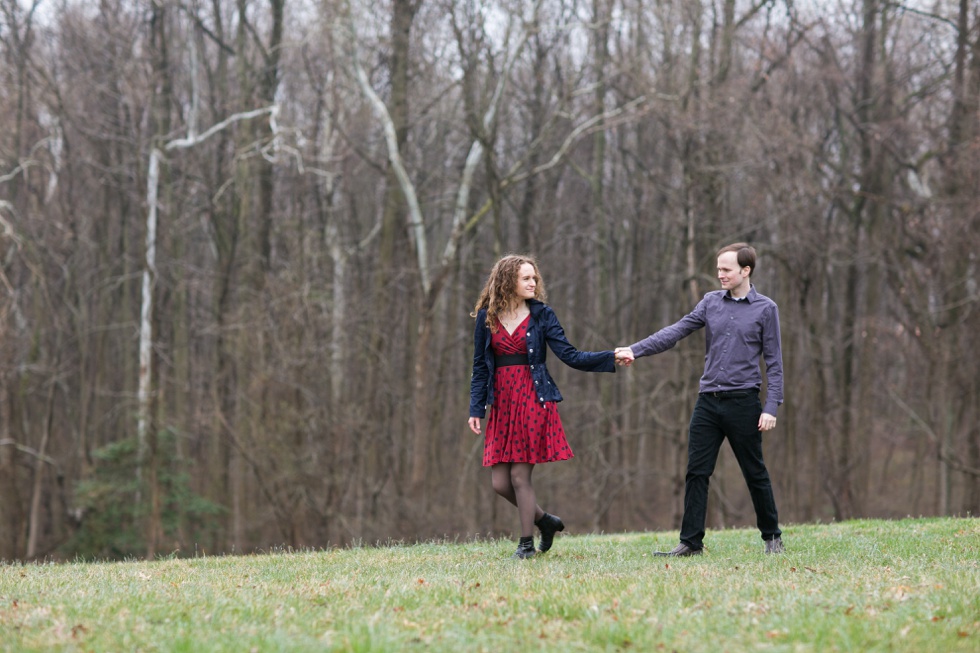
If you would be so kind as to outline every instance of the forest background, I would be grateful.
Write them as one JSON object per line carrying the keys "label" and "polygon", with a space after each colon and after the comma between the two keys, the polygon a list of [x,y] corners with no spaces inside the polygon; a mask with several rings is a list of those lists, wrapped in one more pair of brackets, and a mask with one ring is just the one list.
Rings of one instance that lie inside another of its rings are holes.
{"label": "forest background", "polygon": [[[714,255],[720,245],[746,239],[761,252],[753,282],[780,305],[786,400],[764,445],[783,522],[980,513],[980,403],[977,256],[980,237],[980,4],[966,0],[496,0],[0,0],[0,559],[118,558],[208,554],[511,533],[516,517],[491,491],[479,441],[467,429],[474,303],[495,257],[511,251],[537,255],[551,302],[575,346],[593,351],[628,344],[686,315],[704,292],[715,288]],[[550,359],[575,460],[535,471],[539,497],[576,532],[677,528],[681,508],[687,425],[703,362],[703,335],[697,333],[669,352],[612,375],[581,374]],[[709,527],[752,525],[755,517],[736,464],[725,449],[711,487]]]}

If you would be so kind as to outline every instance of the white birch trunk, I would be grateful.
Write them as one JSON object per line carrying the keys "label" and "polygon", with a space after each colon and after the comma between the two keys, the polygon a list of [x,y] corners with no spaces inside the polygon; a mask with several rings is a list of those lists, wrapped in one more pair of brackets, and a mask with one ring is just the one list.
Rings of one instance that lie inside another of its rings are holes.
{"label": "white birch trunk", "polygon": [[138,479],[141,475],[147,437],[147,432],[152,404],[152,383],[153,379],[152,360],[152,326],[154,314],[154,288],[156,277],[156,251],[158,212],[158,196],[160,164],[164,151],[189,148],[203,142],[215,134],[237,122],[268,114],[273,123],[278,110],[277,104],[265,108],[235,114],[199,135],[193,133],[195,122],[191,119],[188,137],[168,142],[163,149],[153,148],[150,153],[147,180],[147,199],[146,248],[145,263],[142,277],[139,355],[139,371],[137,423],[138,459],[136,474]]}
{"label": "white birch trunk", "polygon": [[366,74],[355,54],[353,62],[357,80],[365,96],[369,101],[382,124],[388,149],[388,157],[407,203],[409,214],[408,226],[416,247],[416,254],[423,294],[428,297],[431,287],[431,282],[428,266],[428,246],[424,220],[413,184],[405,168],[397,142],[396,129],[385,104],[371,86]]}
{"label": "white birch trunk", "polygon": [[151,367],[152,345],[153,287],[156,276],[156,253],[157,207],[160,161],[162,154],[158,148],[152,148],[149,159],[147,189],[147,197],[148,211],[146,227],[146,249],[144,270],[142,276],[139,353],[139,365],[137,435],[138,448],[137,479],[141,477],[142,465],[145,455],[146,437],[151,405],[152,371]]}

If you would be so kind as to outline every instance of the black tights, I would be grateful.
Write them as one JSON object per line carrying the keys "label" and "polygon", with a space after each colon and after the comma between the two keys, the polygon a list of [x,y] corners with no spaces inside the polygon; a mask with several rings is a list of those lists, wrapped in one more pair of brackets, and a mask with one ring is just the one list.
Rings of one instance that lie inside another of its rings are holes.
{"label": "black tights", "polygon": [[531,481],[531,477],[534,465],[529,463],[501,463],[491,466],[492,484],[494,491],[518,508],[521,525],[521,537],[528,537],[533,535],[534,523],[544,515],[544,511],[537,504],[534,490]]}

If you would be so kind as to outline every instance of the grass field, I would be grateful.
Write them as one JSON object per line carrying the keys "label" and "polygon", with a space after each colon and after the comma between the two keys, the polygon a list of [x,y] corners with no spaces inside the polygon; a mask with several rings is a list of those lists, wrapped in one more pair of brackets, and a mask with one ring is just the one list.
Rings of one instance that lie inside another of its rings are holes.
{"label": "grass field", "polygon": [[525,561],[509,559],[515,542],[501,540],[165,560],[151,562],[0,565],[0,651],[620,651],[980,651],[980,519],[910,519],[785,526],[786,554],[765,557],[757,530],[709,531],[705,556],[671,560],[652,556],[651,551],[675,546],[677,533],[559,536],[551,553]]}

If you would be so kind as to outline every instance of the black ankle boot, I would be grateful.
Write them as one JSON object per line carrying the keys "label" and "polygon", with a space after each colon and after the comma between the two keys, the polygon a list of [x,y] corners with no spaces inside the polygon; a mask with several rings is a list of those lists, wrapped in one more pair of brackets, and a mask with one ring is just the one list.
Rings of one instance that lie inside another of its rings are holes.
{"label": "black ankle boot", "polygon": [[539,550],[543,553],[547,551],[551,548],[555,534],[564,530],[565,526],[560,518],[545,512],[542,517],[534,524],[539,528],[541,535]]}
{"label": "black ankle boot", "polygon": [[520,537],[518,547],[512,558],[525,559],[535,555],[535,550],[533,540],[533,536],[527,537]]}

